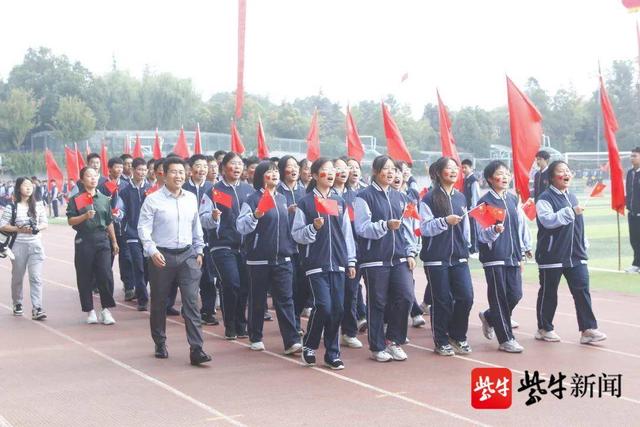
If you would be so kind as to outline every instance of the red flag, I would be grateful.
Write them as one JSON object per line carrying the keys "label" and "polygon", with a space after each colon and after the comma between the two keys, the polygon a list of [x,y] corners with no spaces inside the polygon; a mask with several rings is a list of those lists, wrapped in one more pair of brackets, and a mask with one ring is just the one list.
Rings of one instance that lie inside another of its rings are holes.
{"label": "red flag", "polygon": [[84,159],[80,151],[78,150],[77,145],[75,142],[74,145],[76,155],[76,159],[78,171],[79,171],[86,166],[85,163]]}
{"label": "red flag", "polygon": [[202,148],[200,130],[199,123],[197,123],[194,145],[194,154],[202,154]]}
{"label": "red flag", "polygon": [[61,192],[64,179],[63,174],[56,161],[51,151],[47,147],[45,150],[45,162],[47,177],[47,184],[50,188],[50,183],[52,179],[55,180],[56,186]]}
{"label": "red flag", "polygon": [[212,198],[214,203],[223,205],[224,206],[230,209],[232,208],[233,204],[233,197],[230,195],[221,191],[214,189],[212,193]]}
{"label": "red flag", "polygon": [[384,129],[387,142],[387,152],[390,157],[395,160],[402,160],[412,164],[413,161],[399,130],[386,105],[382,101],[382,106]]}
{"label": "red flag", "polygon": [[508,104],[510,123],[512,152],[515,185],[516,191],[519,195],[522,201],[528,200],[530,195],[529,190],[529,173],[535,159],[535,154],[540,150],[542,135],[542,116],[527,96],[520,91],[507,76],[507,82]]}
{"label": "red flag", "polygon": [[421,220],[421,218],[415,204],[411,203],[408,203],[405,208],[403,214],[403,218],[413,218],[419,221]]}
{"label": "red flag", "polygon": [[181,127],[178,139],[172,150],[175,154],[184,159],[188,158],[190,157],[190,153],[183,127]]}
{"label": "red flag", "polygon": [[504,209],[483,203],[469,211],[469,215],[476,220],[481,227],[486,228],[498,222],[504,221],[506,213]]}
{"label": "red flag", "polygon": [[136,136],[134,148],[132,156],[135,158],[144,158],[141,145],[141,140],[138,134],[136,134]]}
{"label": "red flag", "polygon": [[246,17],[246,0],[238,0],[238,52],[237,75],[236,102],[235,116],[238,120],[242,115],[242,110],[244,98],[244,89],[243,85],[244,73],[245,39]]}
{"label": "red flag", "polygon": [[274,208],[275,208],[275,201],[273,196],[269,191],[265,189],[263,194],[261,198],[258,203],[257,208],[258,211],[265,213]]}
{"label": "red flag", "polygon": [[348,106],[347,106],[346,129],[346,133],[347,155],[354,158],[359,162],[361,162],[364,156],[364,149],[360,138],[357,130],[355,122]]}
{"label": "red flag", "polygon": [[355,214],[353,206],[349,205],[347,205],[348,215],[351,222],[354,222],[355,218]]}
{"label": "red flag", "polygon": [[414,231],[414,234],[418,237],[422,237],[422,234],[420,228],[416,228]]}
{"label": "red flag", "polygon": [[323,214],[337,216],[339,215],[338,204],[337,200],[332,199],[328,199],[318,198],[316,195],[315,200],[315,205],[316,209],[319,214]]}
{"label": "red flag", "polygon": [[[460,168],[461,165],[461,161],[458,153],[453,134],[451,121],[446,109],[446,107],[442,101],[438,91],[437,91],[439,119],[439,128],[442,154],[443,156],[453,158],[457,163]],[[455,184],[455,188],[460,191],[462,191],[464,184],[464,176],[462,173],[458,173],[457,180]]]}
{"label": "red flag", "polygon": [[147,196],[153,193],[159,189],[161,188],[159,184],[157,183],[156,183],[145,192],[145,196]]}
{"label": "red flag", "polygon": [[156,128],[154,143],[153,148],[153,156],[154,160],[159,160],[162,156],[162,154],[160,146],[160,140],[158,132],[158,129]]}
{"label": "red flag", "polygon": [[[123,143],[123,154],[131,154],[131,149],[129,137],[127,134]],[[105,161],[108,159],[104,159]]]}
{"label": "red flag", "polygon": [[90,148],[89,142],[90,141],[86,140],[86,147],[85,145],[86,152],[86,156],[88,156],[92,152]]}
{"label": "red flag", "polygon": [[258,118],[257,140],[257,144],[258,158],[261,159],[266,159],[270,157],[268,148],[266,144],[266,140],[262,122],[260,115]]}
{"label": "red flag", "polygon": [[522,208],[525,214],[531,221],[535,220],[536,216],[536,209],[534,199],[530,198],[522,205]]}
{"label": "red flag", "polygon": [[107,159],[108,159],[107,149],[105,143],[102,143],[100,158],[101,156],[101,163],[102,175],[106,177],[107,175],[108,177],[108,163]]}
{"label": "red flag", "polygon": [[617,145],[615,133],[618,129],[618,125],[613,108],[610,102],[602,77],[600,77],[600,101],[603,117],[603,127],[608,149],[611,186],[611,207],[621,215],[624,215],[625,203],[625,198],[621,160]]}
{"label": "red flag", "polygon": [[311,162],[317,160],[320,156],[320,140],[319,135],[318,116],[318,112],[317,107],[313,115],[311,123],[309,132],[306,139],[307,147],[307,151],[306,158]]}
{"label": "red flag", "polygon": [[64,149],[65,155],[65,159],[67,175],[68,179],[72,179],[77,182],[79,179],[79,171],[77,157],[76,152],[65,146]]}
{"label": "red flag", "polygon": [[104,184],[106,189],[108,190],[111,195],[113,195],[118,189],[118,185],[116,181],[112,180],[107,180]]}
{"label": "red flag", "polygon": [[590,193],[590,197],[596,197],[601,195],[606,187],[605,183],[599,182],[593,187],[591,194]]}
{"label": "red flag", "polygon": [[93,205],[93,196],[87,192],[83,192],[81,193],[75,197],[75,201],[76,207],[78,211],[83,208],[88,206]]}
{"label": "red flag", "polygon": [[231,151],[241,155],[245,152],[245,148],[243,144],[238,130],[235,121],[231,121]]}
{"label": "red flag", "polygon": [[426,187],[425,187],[420,191],[419,196],[421,201],[428,192],[428,188]]}

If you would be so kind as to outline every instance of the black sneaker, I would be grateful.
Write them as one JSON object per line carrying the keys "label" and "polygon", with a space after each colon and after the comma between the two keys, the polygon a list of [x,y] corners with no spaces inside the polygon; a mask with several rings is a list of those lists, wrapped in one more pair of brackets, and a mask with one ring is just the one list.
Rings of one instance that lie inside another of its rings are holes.
{"label": "black sneaker", "polygon": [[168,358],[168,351],[166,346],[163,342],[162,344],[156,344],[155,347],[155,352],[154,356],[160,359],[164,359]]}
{"label": "black sneaker", "polygon": [[166,310],[166,314],[169,316],[179,316],[181,312],[173,307],[168,307]]}
{"label": "black sneaker", "polygon": [[32,319],[34,320],[41,321],[47,318],[47,316],[45,312],[39,307],[32,309]]}
{"label": "black sneaker", "polygon": [[303,348],[303,349],[301,357],[303,362],[308,366],[315,366],[316,362],[315,350],[308,348]]}
{"label": "black sneaker", "polygon": [[13,309],[13,315],[16,316],[22,316],[23,314],[23,308],[22,304],[14,304]]}
{"label": "black sneaker", "polygon": [[202,322],[206,325],[218,325],[219,321],[216,319],[215,315],[208,313],[202,313],[201,316]]}
{"label": "black sneaker", "polygon": [[225,339],[228,340],[235,340],[238,338],[237,333],[229,328],[225,328]]}
{"label": "black sneaker", "polygon": [[128,290],[126,290],[125,293],[124,300],[127,301],[131,301],[136,299],[135,291],[132,289]]}
{"label": "black sneaker", "polygon": [[137,311],[148,311],[148,304],[144,303],[146,304],[138,304],[137,307]]}
{"label": "black sneaker", "polygon": [[204,352],[202,348],[198,347],[199,348],[195,348],[190,351],[190,363],[195,366],[208,362],[212,360],[211,356]]}
{"label": "black sneaker", "polygon": [[333,370],[341,370],[345,367],[343,362],[339,358],[331,361],[329,361],[325,360],[325,366],[326,366]]}
{"label": "black sneaker", "polygon": [[248,333],[246,328],[241,328],[237,335],[237,338],[241,339],[245,339],[249,337]]}

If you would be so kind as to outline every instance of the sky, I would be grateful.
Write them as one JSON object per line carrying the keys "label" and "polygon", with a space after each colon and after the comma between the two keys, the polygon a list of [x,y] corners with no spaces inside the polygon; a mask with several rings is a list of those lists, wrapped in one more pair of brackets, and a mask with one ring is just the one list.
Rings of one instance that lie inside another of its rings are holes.
{"label": "sky", "polygon": [[[599,59],[604,68],[615,59],[637,59],[638,49],[634,15],[628,13],[620,0],[413,0],[380,1],[376,0],[247,0],[245,87],[246,92],[269,96],[275,102],[322,93],[343,105],[366,99],[378,100],[390,93],[411,106],[414,115],[420,115],[425,104],[436,102],[436,87],[450,109],[465,106],[497,107],[506,104],[505,73],[522,87],[529,76],[536,76],[543,88],[552,91],[573,86],[581,95],[587,96],[597,88],[597,65]],[[3,3],[3,23],[0,27],[0,78],[6,79],[12,67],[20,63],[29,47],[45,46],[80,62],[97,75],[109,72],[114,56],[118,67],[140,77],[145,67],[157,72],[169,72],[181,78],[191,78],[197,91],[205,98],[216,92],[235,90],[237,58],[237,0],[125,1],[20,0]],[[404,83],[399,83],[406,72],[409,77]]]}

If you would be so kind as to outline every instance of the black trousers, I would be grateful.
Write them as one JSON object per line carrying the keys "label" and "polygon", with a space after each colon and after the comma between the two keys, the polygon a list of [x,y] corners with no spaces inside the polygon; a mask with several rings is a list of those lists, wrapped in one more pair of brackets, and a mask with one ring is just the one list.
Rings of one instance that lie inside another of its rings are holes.
{"label": "black trousers", "polygon": [[76,272],[77,285],[82,309],[83,312],[88,312],[94,309],[92,292],[95,286],[98,289],[102,308],[110,308],[116,305],[113,297],[114,283],[111,265],[111,246],[105,231],[100,231],[95,233],[83,234],[77,234],[75,240],[75,252],[74,261]]}
{"label": "black trousers", "polygon": [[634,215],[629,212],[628,217],[630,241],[634,254],[632,265],[635,266],[640,267],[640,216]]}

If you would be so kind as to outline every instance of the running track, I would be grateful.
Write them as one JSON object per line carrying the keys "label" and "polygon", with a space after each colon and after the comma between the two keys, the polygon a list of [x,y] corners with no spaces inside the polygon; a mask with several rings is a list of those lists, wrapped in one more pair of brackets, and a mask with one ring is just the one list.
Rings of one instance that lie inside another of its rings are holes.
{"label": "running track", "polygon": [[[122,303],[122,290],[116,275],[116,298],[120,304],[113,310],[116,326],[86,325],[79,306],[73,264],[73,232],[69,227],[54,225],[43,234],[46,252],[44,301],[49,318],[46,322],[33,322],[28,316],[17,318],[10,315],[10,268],[8,260],[0,260],[0,426],[98,426],[327,425],[592,425],[637,425],[640,412],[640,296],[592,291],[595,313],[609,339],[597,347],[580,345],[572,300],[565,284],[561,288],[555,330],[564,338],[560,344],[534,341],[536,284],[525,285],[525,295],[514,315],[521,325],[515,336],[527,350],[519,356],[497,352],[497,343],[484,340],[476,313],[487,306],[484,278],[474,276],[475,298],[468,338],[475,352],[469,357],[442,358],[433,354],[430,328],[410,329],[411,344],[405,346],[409,361],[380,364],[369,360],[367,348],[357,350],[342,348],[346,369],[335,373],[322,367],[308,368],[301,366],[299,359],[282,355],[282,345],[275,322],[265,322],[265,353],[250,352],[247,340],[224,341],[222,326],[205,326],[205,349],[213,354],[213,362],[203,367],[190,367],[184,328],[180,318],[170,318],[167,329],[170,359],[154,359],[147,314],[137,312],[134,305]],[[512,369],[516,388],[525,370],[539,370],[545,378],[560,371],[567,375],[565,396],[561,401],[547,393],[539,404],[528,407],[524,404],[528,394],[515,392],[510,410],[477,411],[470,406],[470,372],[474,367],[504,366]],[[575,398],[570,395],[570,377],[574,374],[623,374],[622,398]],[[425,283],[424,271],[416,270],[417,293],[421,298]],[[25,315],[30,309],[27,284],[25,288]],[[629,276],[630,280],[640,282],[640,276]],[[366,345],[366,334],[359,337]]]}

